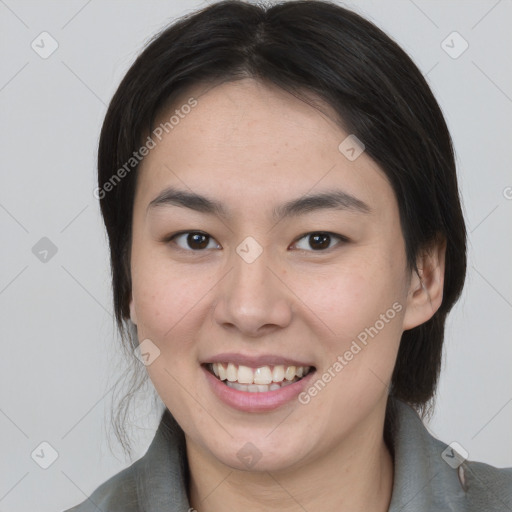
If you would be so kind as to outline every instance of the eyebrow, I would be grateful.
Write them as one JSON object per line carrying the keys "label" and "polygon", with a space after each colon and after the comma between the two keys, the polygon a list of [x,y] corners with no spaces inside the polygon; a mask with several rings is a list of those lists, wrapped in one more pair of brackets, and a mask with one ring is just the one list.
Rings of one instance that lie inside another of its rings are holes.
{"label": "eyebrow", "polygon": [[[273,209],[273,219],[279,221],[285,218],[302,215],[311,212],[324,209],[349,210],[355,212],[368,214],[372,211],[368,204],[343,190],[336,189],[317,194],[304,196],[287,202]],[[196,193],[177,189],[173,187],[168,187],[161,192],[148,204],[147,212],[155,208],[169,206],[175,206],[187,208],[195,211],[228,219],[230,215],[221,202]]]}

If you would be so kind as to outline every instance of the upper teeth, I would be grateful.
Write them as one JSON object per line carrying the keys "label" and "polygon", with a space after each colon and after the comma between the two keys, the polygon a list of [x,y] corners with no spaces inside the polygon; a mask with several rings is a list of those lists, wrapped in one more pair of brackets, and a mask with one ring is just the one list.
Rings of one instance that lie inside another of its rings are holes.
{"label": "upper teeth", "polygon": [[231,382],[237,382],[241,384],[270,384],[273,382],[279,383],[285,379],[289,381],[293,380],[296,376],[300,378],[307,374],[311,367],[276,365],[272,367],[268,366],[264,366],[253,369],[253,368],[241,365],[236,365],[232,363],[212,363],[211,366],[214,373],[220,380],[227,380]]}

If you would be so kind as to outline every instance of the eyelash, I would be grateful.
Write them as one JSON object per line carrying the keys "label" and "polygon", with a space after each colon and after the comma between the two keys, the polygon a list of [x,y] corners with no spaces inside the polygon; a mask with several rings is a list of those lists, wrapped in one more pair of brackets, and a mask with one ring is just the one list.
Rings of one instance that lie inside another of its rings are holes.
{"label": "eyelash", "polygon": [[[325,235],[339,239],[339,243],[332,247],[325,249],[315,250],[297,249],[304,252],[322,253],[328,252],[342,244],[351,241],[345,236],[331,232],[321,231],[312,231],[304,234],[297,238],[293,244],[295,244],[304,238],[313,235]],[[165,238],[162,242],[168,243],[173,242],[175,245],[175,239],[183,235],[196,234],[205,236],[211,240],[216,240],[206,233],[199,231],[181,231]],[[178,246],[178,249],[185,252],[194,252],[198,253],[206,251],[208,249],[185,249]]]}

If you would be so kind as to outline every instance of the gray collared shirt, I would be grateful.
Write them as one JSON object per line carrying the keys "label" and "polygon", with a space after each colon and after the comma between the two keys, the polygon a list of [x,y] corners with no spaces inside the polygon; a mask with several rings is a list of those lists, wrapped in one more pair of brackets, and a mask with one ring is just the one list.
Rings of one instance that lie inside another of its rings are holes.
{"label": "gray collared shirt", "polygon": [[[392,435],[394,458],[394,481],[389,512],[512,512],[512,468],[497,468],[483,463],[463,460],[448,446],[431,435],[414,409],[400,401],[393,399],[396,413],[396,421]],[[187,473],[184,435],[167,409],[163,414],[155,436],[145,455],[98,487],[86,501],[64,512],[187,512],[190,508],[187,496]]]}

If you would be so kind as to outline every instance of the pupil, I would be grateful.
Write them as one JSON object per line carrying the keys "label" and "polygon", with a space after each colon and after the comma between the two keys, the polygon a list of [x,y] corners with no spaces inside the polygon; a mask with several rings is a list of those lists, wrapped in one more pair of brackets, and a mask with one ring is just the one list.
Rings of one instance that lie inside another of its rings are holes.
{"label": "pupil", "polygon": [[330,236],[327,234],[313,234],[315,235],[310,235],[310,244],[312,248],[316,250],[325,248],[329,246],[329,240]]}

